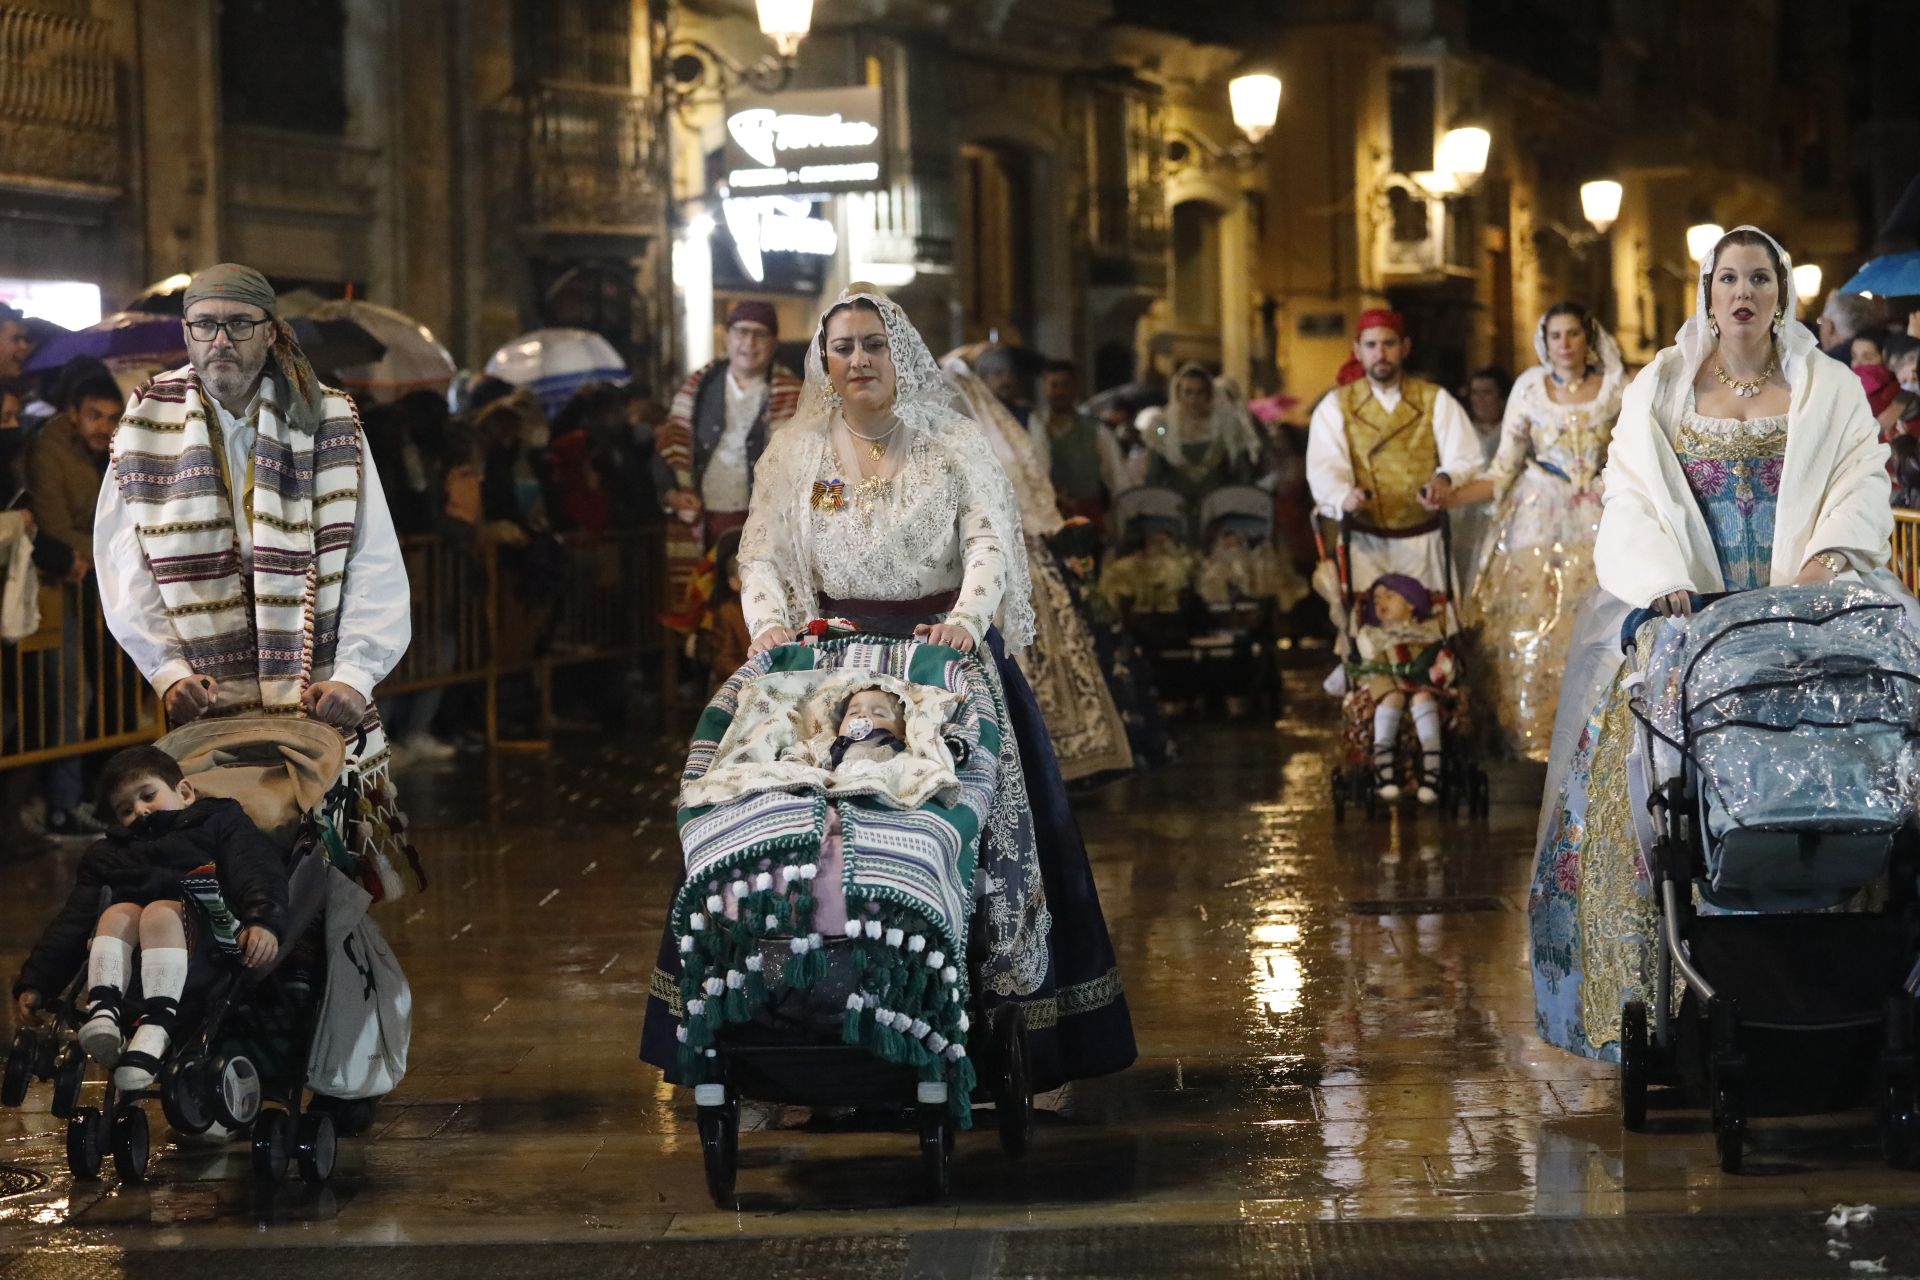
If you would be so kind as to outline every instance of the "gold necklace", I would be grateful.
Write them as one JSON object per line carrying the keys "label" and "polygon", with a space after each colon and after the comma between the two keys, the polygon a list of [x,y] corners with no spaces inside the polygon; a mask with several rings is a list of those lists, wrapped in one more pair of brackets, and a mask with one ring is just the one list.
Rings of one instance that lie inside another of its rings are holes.
{"label": "gold necklace", "polygon": [[1747,380],[1735,379],[1727,373],[1722,363],[1717,362],[1714,371],[1716,377],[1724,385],[1732,389],[1738,397],[1749,398],[1758,396],[1775,371],[1775,363],[1772,356],[1761,373],[1755,379]]}
{"label": "gold necklace", "polygon": [[849,434],[855,438],[868,444],[867,457],[872,460],[878,460],[885,456],[887,445],[891,437],[898,429],[899,423],[897,418],[892,426],[878,436],[866,436],[857,431],[848,423],[842,422]]}

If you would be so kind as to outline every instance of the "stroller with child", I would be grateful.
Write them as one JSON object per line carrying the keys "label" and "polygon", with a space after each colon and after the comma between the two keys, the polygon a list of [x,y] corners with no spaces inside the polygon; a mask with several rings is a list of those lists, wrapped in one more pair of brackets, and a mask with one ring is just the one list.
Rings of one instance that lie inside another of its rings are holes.
{"label": "stroller with child", "polygon": [[[751,660],[718,691],[699,722],[682,781],[679,823],[687,874],[668,921],[682,967],[677,999],[680,1077],[693,1085],[709,1190],[719,1207],[733,1207],[742,1099],[810,1106],[911,1110],[919,1134],[924,1188],[930,1197],[945,1195],[955,1130],[971,1126],[973,1099],[992,1102],[1003,1149],[1017,1157],[1030,1140],[1031,1100],[1024,1015],[1018,1003],[983,1010],[977,971],[987,926],[977,900],[1000,880],[980,859],[1012,738],[1001,700],[981,656],[914,640],[825,630],[817,625],[813,643],[786,645]],[[895,763],[846,767],[848,733],[863,740],[870,725],[840,723],[854,694],[872,688],[899,700],[905,726]]]}
{"label": "stroller with child", "polygon": [[[1459,678],[1450,521],[1443,512],[1429,525],[1408,536],[1437,538],[1444,581],[1438,588],[1400,573],[1383,574],[1357,592],[1354,584],[1353,521],[1342,520],[1334,537],[1315,529],[1323,564],[1316,581],[1331,567],[1343,660],[1325,687],[1342,699],[1342,736],[1339,757],[1330,773],[1330,795],[1336,820],[1343,820],[1350,805],[1377,819],[1405,795],[1455,816],[1486,817],[1490,809],[1490,781],[1475,752],[1469,691]],[[1383,617],[1387,609],[1407,616]]]}
{"label": "stroller with child", "polygon": [[[1278,655],[1290,611],[1309,593],[1289,562],[1274,552],[1272,495],[1253,485],[1234,485],[1215,490],[1202,497],[1197,512],[1173,488],[1141,487],[1118,494],[1111,514],[1114,530],[1127,553],[1103,588],[1122,601],[1129,631],[1149,658],[1160,692],[1176,701],[1232,705],[1255,699],[1264,714],[1277,715],[1283,698]],[[1191,551],[1197,533],[1202,555]]]}
{"label": "stroller with child", "polygon": [[1626,1128],[1642,1129],[1650,1103],[1709,1105],[1722,1169],[1740,1169],[1750,1117],[1820,1114],[1874,1101],[1888,1163],[1908,1167],[1920,1153],[1920,1073],[1915,1059],[1916,941],[1916,766],[1920,766],[1920,648],[1907,631],[1901,603],[1855,583],[1743,592],[1716,600],[1684,620],[1632,616],[1623,640],[1637,668],[1631,706],[1641,728],[1628,769],[1659,922],[1650,1000],[1631,999],[1622,1008],[1619,1085]]}
{"label": "stroller with child", "polygon": [[410,998],[397,965],[365,910],[374,896],[352,877],[391,876],[364,842],[368,797],[338,731],[316,721],[281,716],[204,719],[174,731],[155,744],[177,759],[200,795],[237,799],[260,829],[287,851],[288,915],[284,940],[273,963],[251,970],[206,943],[210,930],[190,901],[189,936],[200,938],[174,1034],[150,1089],[120,1091],[106,1075],[98,1103],[90,1101],[89,1061],[78,1039],[87,994],[85,966],[35,1023],[18,1030],[6,1059],[0,1105],[21,1106],[35,1079],[52,1081],[51,1111],[64,1121],[68,1170],[80,1181],[99,1178],[108,1153],[124,1183],[146,1180],[153,1147],[145,1102],[157,1098],[175,1137],[220,1132],[249,1139],[254,1179],[278,1182],[293,1163],[306,1183],[323,1183],[333,1175],[339,1140],[369,1127],[376,1098],[392,1089],[404,1071]]}

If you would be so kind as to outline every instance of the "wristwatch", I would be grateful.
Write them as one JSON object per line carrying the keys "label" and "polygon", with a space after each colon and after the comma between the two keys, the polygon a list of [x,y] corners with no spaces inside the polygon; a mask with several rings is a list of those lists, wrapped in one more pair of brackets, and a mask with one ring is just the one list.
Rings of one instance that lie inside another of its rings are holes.
{"label": "wristwatch", "polygon": [[1839,552],[1831,550],[1827,550],[1818,553],[1812,558],[1825,566],[1832,575],[1836,577],[1850,568],[1850,563],[1845,555]]}

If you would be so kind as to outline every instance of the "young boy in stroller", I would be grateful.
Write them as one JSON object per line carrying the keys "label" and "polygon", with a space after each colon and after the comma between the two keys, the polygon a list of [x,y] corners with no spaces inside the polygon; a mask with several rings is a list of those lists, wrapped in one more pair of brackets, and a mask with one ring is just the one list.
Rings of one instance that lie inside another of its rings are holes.
{"label": "young boy in stroller", "polygon": [[[287,918],[288,878],[275,849],[236,800],[198,795],[174,758],[151,745],[124,749],[109,760],[100,782],[100,809],[117,824],[81,858],[70,898],[30,952],[14,988],[17,1021],[23,1023],[69,985],[83,962],[87,969],[86,1000],[78,1038],[88,1057],[113,1072],[114,1087],[129,1092],[151,1087],[174,1032],[191,964],[205,966],[222,954],[254,970],[270,964],[281,948]],[[137,945],[142,1002],[130,1039],[125,1034],[129,973]]]}

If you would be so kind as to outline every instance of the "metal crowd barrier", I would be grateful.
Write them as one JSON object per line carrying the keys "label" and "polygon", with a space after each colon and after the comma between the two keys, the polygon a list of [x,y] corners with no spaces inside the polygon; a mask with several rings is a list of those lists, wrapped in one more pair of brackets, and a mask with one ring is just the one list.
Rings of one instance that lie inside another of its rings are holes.
{"label": "metal crowd barrier", "polygon": [[[662,531],[649,529],[564,538],[557,552],[512,547],[460,546],[428,535],[401,540],[413,602],[413,639],[406,656],[376,691],[377,698],[441,687],[482,685],[486,736],[490,746],[543,746],[552,723],[552,675],[558,667],[663,655],[668,647],[658,617],[667,604]],[[43,584],[40,595],[42,626],[34,635],[0,646],[0,771],[152,741],[164,732],[159,699],[104,626],[96,591],[91,582]],[[509,740],[503,736],[499,707],[502,684],[531,679],[536,701],[535,739]]]}
{"label": "metal crowd barrier", "polygon": [[1892,566],[1895,573],[1910,591],[1920,594],[1920,511],[1894,507],[1894,531],[1892,541]]}

